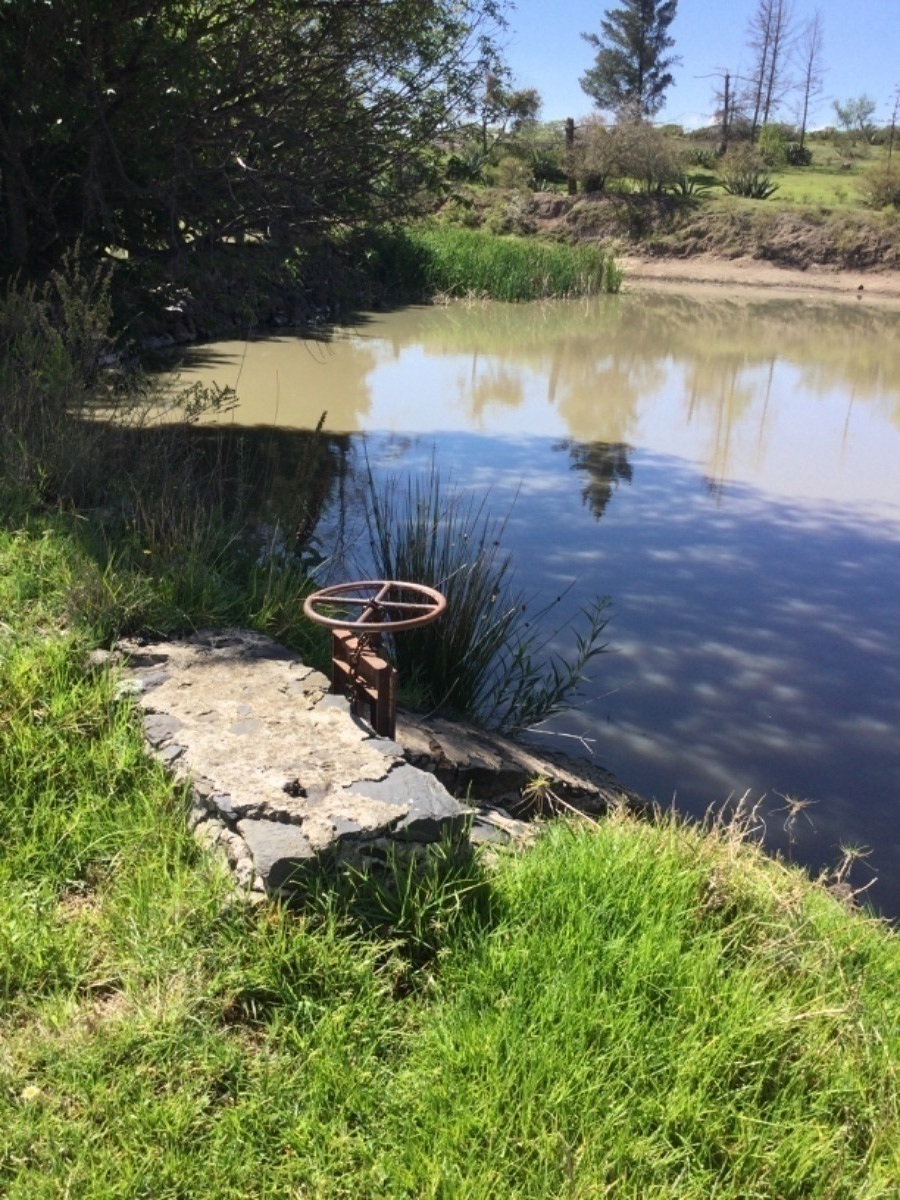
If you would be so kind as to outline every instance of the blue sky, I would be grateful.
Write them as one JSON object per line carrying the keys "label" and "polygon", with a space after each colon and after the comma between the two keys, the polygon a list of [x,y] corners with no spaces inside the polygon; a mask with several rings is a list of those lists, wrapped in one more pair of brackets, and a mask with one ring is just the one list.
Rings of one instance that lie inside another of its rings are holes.
{"label": "blue sky", "polygon": [[[544,100],[542,118],[548,120],[582,116],[591,111],[591,102],[579,86],[578,77],[593,63],[594,51],[579,35],[583,32],[597,32],[604,9],[617,6],[617,0],[518,0],[509,17],[506,56],[519,86],[536,86]],[[823,94],[812,125],[834,123],[831,98],[842,100],[865,93],[877,102],[876,120],[888,122],[895,89],[900,83],[900,0],[818,0],[792,0],[797,17],[807,18],[817,6],[823,16],[825,77]],[[700,78],[724,67],[738,74],[750,64],[745,44],[747,24],[759,0],[679,0],[678,11],[670,30],[683,61],[674,71],[676,82],[658,119],[693,126],[708,123],[715,80]]]}

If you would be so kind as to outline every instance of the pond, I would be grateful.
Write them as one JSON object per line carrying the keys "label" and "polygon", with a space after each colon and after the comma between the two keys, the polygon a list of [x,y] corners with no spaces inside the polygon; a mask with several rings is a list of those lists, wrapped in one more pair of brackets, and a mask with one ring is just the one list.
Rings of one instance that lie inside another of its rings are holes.
{"label": "pond", "polygon": [[[458,305],[373,314],[326,333],[196,347],[181,367],[184,382],[212,379],[236,387],[240,404],[226,419],[245,426],[316,427],[353,434],[351,460],[361,476],[367,459],[376,475],[426,471],[433,462],[460,487],[489,490],[494,513],[511,512],[504,543],[514,553],[520,581],[538,603],[562,595],[554,620],[562,626],[598,594],[610,596],[609,652],[600,657],[576,708],[536,735],[541,746],[594,756],[645,796],[699,816],[730,797],[763,798],[768,841],[816,870],[836,863],[847,845],[871,850],[851,878],[859,886],[878,876],[866,895],[882,912],[900,917],[900,311],[861,300],[821,301],[786,295],[660,289],[542,306]],[[790,820],[787,800],[810,802]]]}

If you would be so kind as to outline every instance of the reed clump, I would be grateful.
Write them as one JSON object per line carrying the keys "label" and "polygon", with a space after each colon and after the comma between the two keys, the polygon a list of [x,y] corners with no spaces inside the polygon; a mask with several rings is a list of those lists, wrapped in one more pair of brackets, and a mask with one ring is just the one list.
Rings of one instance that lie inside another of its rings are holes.
{"label": "reed clump", "polygon": [[511,302],[586,296],[618,291],[623,278],[611,254],[594,244],[572,245],[448,225],[416,226],[382,238],[373,252],[372,266],[393,288],[413,295],[482,298]]}
{"label": "reed clump", "polygon": [[369,545],[376,576],[386,579],[408,579],[435,587],[447,597],[447,610],[435,624],[408,631],[390,641],[390,651],[409,699],[421,710],[462,715],[484,726],[512,733],[537,724],[568,707],[589,665],[607,646],[602,637],[608,621],[608,599],[602,596],[581,613],[585,626],[574,634],[574,647],[568,656],[549,650],[560,634],[552,625],[552,611],[558,602],[537,604],[516,584],[512,556],[501,547],[506,520],[490,515],[487,496],[468,495],[445,486],[434,466],[427,474],[406,480],[392,479],[380,487],[369,474]]}

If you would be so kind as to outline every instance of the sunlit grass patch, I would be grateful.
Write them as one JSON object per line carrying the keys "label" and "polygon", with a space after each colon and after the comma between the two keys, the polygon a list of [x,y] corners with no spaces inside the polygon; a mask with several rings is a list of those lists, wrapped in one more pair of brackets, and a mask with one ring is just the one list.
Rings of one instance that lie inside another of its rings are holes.
{"label": "sunlit grass patch", "polygon": [[406,1195],[427,1194],[438,1177],[440,1196],[633,1196],[888,1197],[900,1166],[897,1152],[900,957],[896,939],[861,919],[851,919],[797,877],[778,880],[781,869],[721,834],[703,834],[672,821],[653,826],[620,817],[591,830],[557,827],[534,851],[499,874],[495,882],[497,922],[473,951],[451,957],[443,969],[443,1003],[427,1022],[401,1075],[402,1116],[393,1110],[395,1155]]}

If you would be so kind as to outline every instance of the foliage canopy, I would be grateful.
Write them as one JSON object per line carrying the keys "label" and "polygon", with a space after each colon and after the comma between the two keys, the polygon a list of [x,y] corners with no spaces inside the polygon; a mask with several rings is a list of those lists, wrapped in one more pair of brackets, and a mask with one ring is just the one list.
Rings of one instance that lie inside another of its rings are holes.
{"label": "foliage canopy", "polygon": [[177,249],[246,235],[292,239],[313,228],[394,213],[429,175],[435,140],[456,112],[473,109],[503,18],[504,0],[116,0],[4,0],[0,5],[0,245],[6,268],[45,264],[80,237],[88,248],[118,247],[130,254]]}

